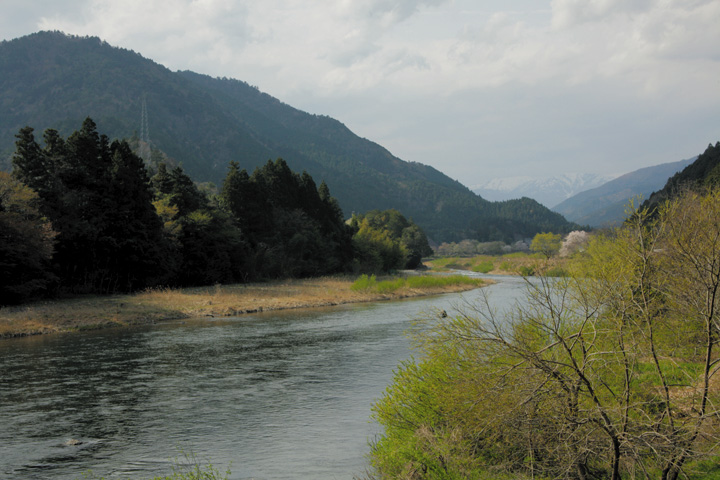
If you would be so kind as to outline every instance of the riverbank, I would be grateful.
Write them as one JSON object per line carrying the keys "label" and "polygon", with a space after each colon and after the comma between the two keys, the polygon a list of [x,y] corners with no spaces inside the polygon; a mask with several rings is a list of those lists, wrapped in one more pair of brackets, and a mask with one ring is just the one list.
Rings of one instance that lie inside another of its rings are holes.
{"label": "riverbank", "polygon": [[274,282],[177,289],[155,289],[129,295],[95,296],[82,296],[69,299],[41,302],[15,307],[0,308],[0,338],[4,338],[134,325],[142,325],[185,318],[235,316],[263,311],[329,306],[352,303],[380,301],[464,291],[474,289],[488,283],[478,279],[476,283],[459,283],[448,285],[423,286],[419,288],[403,287],[391,292],[380,293],[370,289],[352,289],[356,277],[325,277],[316,279],[288,280]]}

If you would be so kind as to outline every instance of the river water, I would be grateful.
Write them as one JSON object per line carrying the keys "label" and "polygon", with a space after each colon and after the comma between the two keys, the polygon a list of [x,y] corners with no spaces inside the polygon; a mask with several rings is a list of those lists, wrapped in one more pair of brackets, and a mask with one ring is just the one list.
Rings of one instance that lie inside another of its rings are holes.
{"label": "river water", "polygon": [[[183,452],[192,454],[201,462],[211,462],[223,471],[230,466],[232,479],[348,479],[364,474],[369,443],[381,429],[370,418],[372,405],[392,379],[393,368],[412,355],[405,333],[419,314],[435,308],[450,310],[460,301],[477,299],[478,291],[417,299],[260,314],[235,318],[186,320],[153,326],[33,337],[0,341],[0,479],[76,479],[91,470],[96,477],[142,479],[170,472],[174,457],[183,463]],[[486,290],[498,306],[511,304],[523,291],[521,280],[507,276]]]}

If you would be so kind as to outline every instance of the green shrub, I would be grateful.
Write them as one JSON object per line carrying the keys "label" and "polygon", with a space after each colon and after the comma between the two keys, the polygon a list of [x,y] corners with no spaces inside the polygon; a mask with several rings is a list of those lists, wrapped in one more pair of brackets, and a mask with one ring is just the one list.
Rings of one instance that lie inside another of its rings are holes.
{"label": "green shrub", "polygon": [[374,274],[369,277],[365,274],[363,274],[352,284],[351,289],[354,291],[362,291],[371,289],[375,288],[377,283],[376,278]]}
{"label": "green shrub", "polygon": [[383,294],[387,293],[391,293],[405,286],[406,282],[405,278],[399,278],[382,281],[377,284],[375,290],[379,293]]}
{"label": "green shrub", "polygon": [[523,265],[518,268],[519,273],[523,276],[530,276],[534,275],[535,271],[536,270],[532,267],[526,266]]}
{"label": "green shrub", "polygon": [[560,267],[553,267],[544,272],[544,275],[548,277],[567,277],[568,275],[567,271]]}
{"label": "green shrub", "polygon": [[493,270],[494,266],[493,262],[489,261],[483,261],[476,265],[472,268],[473,273],[474,272],[483,273],[487,273]]}

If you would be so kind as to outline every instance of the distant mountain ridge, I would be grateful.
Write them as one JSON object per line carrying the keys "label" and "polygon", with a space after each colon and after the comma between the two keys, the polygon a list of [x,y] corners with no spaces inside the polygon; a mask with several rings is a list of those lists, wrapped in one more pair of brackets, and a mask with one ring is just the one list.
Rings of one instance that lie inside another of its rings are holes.
{"label": "distant mountain ridge", "polygon": [[524,197],[529,197],[548,207],[551,207],[578,193],[601,185],[618,176],[616,175],[601,175],[585,173],[568,173],[555,176],[547,177],[518,176],[493,179],[472,187],[474,192],[491,201],[502,201]]}
{"label": "distant mountain ridge", "polygon": [[0,44],[0,168],[9,169],[16,133],[24,126],[32,126],[40,142],[44,129],[55,128],[63,135],[71,134],[88,115],[97,123],[98,130],[112,138],[136,138],[141,123],[142,99],[146,102],[151,143],[180,164],[194,180],[221,183],[231,159],[250,172],[270,159],[283,158],[294,171],[307,171],[318,183],[324,179],[347,216],[354,212],[395,208],[421,226],[430,238],[438,242],[473,238],[489,240],[531,236],[538,231],[567,231],[573,228],[562,216],[532,201],[514,201],[498,204],[486,201],[433,167],[401,160],[376,143],[359,137],[337,120],[300,111],[239,80],[211,77],[191,72],[174,72],[131,51],[111,46],[98,38],[69,36],[59,32],[41,32]]}
{"label": "distant mountain ridge", "polygon": [[618,224],[624,220],[626,207],[630,199],[637,197],[647,199],[651,193],[661,188],[671,176],[693,162],[697,157],[639,169],[616,178],[598,187],[578,193],[552,208],[572,221],[584,225],[599,227]]}

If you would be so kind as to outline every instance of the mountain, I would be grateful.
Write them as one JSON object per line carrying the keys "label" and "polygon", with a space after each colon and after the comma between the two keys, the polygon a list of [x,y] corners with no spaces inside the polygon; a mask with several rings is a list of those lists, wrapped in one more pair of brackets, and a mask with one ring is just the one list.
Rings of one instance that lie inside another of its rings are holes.
{"label": "mountain", "polygon": [[679,192],[686,188],[693,189],[708,187],[716,188],[720,187],[720,141],[713,146],[711,143],[704,152],[693,160],[694,161],[668,179],[662,189],[652,193],[648,199],[643,203],[643,207],[653,207],[666,200],[671,199]]}
{"label": "mountain", "polygon": [[239,80],[211,77],[191,72],[174,72],[132,51],[111,46],[98,38],[70,36],[59,32],[41,32],[0,44],[0,148],[1,168],[9,169],[16,133],[24,126],[32,126],[39,139],[46,128],[55,128],[65,137],[78,128],[86,117],[92,117],[101,132],[112,138],[128,138],[137,146],[142,117],[147,120],[150,143],[183,167],[194,180],[221,183],[232,159],[250,172],[270,159],[282,157],[294,171],[307,171],[318,183],[324,179],[347,217],[353,212],[395,208],[416,222],[436,242],[475,238],[487,240],[530,236],[539,231],[567,231],[573,228],[562,216],[534,202],[516,201],[502,205],[487,201],[432,167],[399,159],[380,145],[356,135],[340,122],[327,116],[312,115],[294,108]]}
{"label": "mountain", "polygon": [[472,187],[473,191],[487,200],[496,201],[501,201],[525,197],[531,198],[546,206],[551,207],[582,191],[597,187],[616,177],[612,175],[602,175],[578,173],[568,173],[558,176],[537,178],[539,177],[519,176],[493,179],[479,185]]}
{"label": "mountain", "polygon": [[694,161],[698,157],[644,168],[623,175],[595,188],[581,192],[556,205],[553,210],[560,213],[572,221],[585,225],[598,227],[616,224],[622,222],[625,217],[625,209],[630,199],[640,196],[645,199],[654,191],[662,187],[672,175],[681,170]]}

